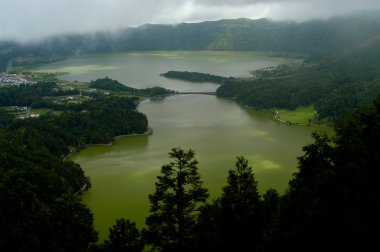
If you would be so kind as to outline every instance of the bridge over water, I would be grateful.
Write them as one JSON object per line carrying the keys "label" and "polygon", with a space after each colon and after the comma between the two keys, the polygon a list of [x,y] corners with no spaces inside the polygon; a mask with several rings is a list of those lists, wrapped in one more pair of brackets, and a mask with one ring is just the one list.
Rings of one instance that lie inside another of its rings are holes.
{"label": "bridge over water", "polygon": [[197,94],[212,95],[216,95],[216,92],[178,92],[173,94]]}
{"label": "bridge over water", "polygon": [[162,95],[151,96],[150,99],[155,100],[159,100],[163,99],[168,96],[175,95],[181,95],[194,94],[211,95],[216,95],[216,92],[206,92],[198,91],[200,92],[195,91],[193,92],[180,92],[170,93]]}

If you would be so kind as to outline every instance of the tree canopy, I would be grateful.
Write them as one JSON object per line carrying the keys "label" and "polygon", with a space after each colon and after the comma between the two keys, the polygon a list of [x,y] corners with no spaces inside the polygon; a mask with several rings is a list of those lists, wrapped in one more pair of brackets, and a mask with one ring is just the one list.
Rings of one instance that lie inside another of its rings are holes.
{"label": "tree canopy", "polygon": [[191,239],[194,235],[194,227],[198,210],[199,210],[200,204],[205,202],[208,196],[207,189],[203,188],[201,179],[198,173],[197,161],[192,150],[185,151],[179,148],[173,148],[169,154],[173,161],[161,168],[162,176],[157,176],[156,189],[154,194],[149,195],[149,199],[151,204],[150,213],[146,220],[147,228],[145,232],[148,244],[151,244],[156,251],[186,251],[190,246]]}
{"label": "tree canopy", "polygon": [[104,241],[104,247],[106,251],[115,252],[121,252],[126,251],[135,252],[139,252],[143,251],[144,244],[143,243],[140,231],[137,228],[135,223],[128,220],[122,219],[116,219],[116,224],[112,226],[109,230],[109,240]]}

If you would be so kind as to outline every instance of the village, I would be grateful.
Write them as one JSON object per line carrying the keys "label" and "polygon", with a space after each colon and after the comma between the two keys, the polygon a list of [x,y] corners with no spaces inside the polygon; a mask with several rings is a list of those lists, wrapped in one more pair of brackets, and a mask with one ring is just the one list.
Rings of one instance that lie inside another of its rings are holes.
{"label": "village", "polygon": [[[55,87],[51,89],[52,92],[57,94],[46,99],[54,104],[63,105],[61,104],[76,103],[80,103],[84,101],[90,100],[92,95],[97,92],[97,88],[88,88],[86,84],[84,88],[78,88],[70,86],[72,83],[67,84],[67,83]],[[24,73],[14,73],[0,72],[0,88],[15,87],[26,85],[32,85],[37,84],[40,82],[52,81],[54,82],[56,81],[55,77],[50,74],[40,73],[32,73],[28,72]],[[54,110],[45,108],[33,107],[33,109],[31,104],[27,106],[7,106],[1,107],[12,113],[15,117],[17,119],[37,118],[48,113],[53,113]],[[111,94],[108,92],[104,92],[105,95]],[[54,113],[61,113],[56,111]],[[75,83],[76,85],[79,83]]]}
{"label": "village", "polygon": [[37,82],[26,79],[26,77],[22,75],[16,74],[11,74],[3,72],[4,73],[0,73],[0,87],[6,86],[10,86],[29,85],[34,84]]}

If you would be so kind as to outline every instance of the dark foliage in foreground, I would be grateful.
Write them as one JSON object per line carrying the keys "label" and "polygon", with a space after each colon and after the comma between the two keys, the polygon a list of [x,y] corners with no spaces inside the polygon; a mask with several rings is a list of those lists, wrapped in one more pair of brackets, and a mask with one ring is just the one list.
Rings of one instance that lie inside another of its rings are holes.
{"label": "dark foliage in foreground", "polygon": [[[337,123],[335,139],[331,139],[322,134],[314,133],[314,143],[304,147],[304,155],[300,157],[298,170],[289,184],[289,188],[285,194],[281,196],[274,189],[269,189],[262,196],[258,193],[253,171],[245,158],[238,156],[235,169],[229,171],[226,185],[221,196],[211,202],[198,204],[199,208],[191,215],[193,219],[186,224],[187,236],[182,236],[177,221],[186,216],[184,213],[176,217],[177,191],[174,186],[182,180],[178,176],[169,176],[171,169],[163,171],[164,176],[160,177],[155,194],[151,196],[152,208],[151,215],[147,218],[148,230],[154,233],[154,238],[147,236],[146,244],[154,244],[152,251],[242,251],[247,248],[251,251],[293,251],[356,250],[361,251],[376,247],[377,235],[380,231],[380,200],[378,186],[380,148],[378,144],[380,140],[380,95],[372,105],[364,107]],[[182,243],[184,237],[186,237],[186,243]]]}
{"label": "dark foliage in foreground", "polygon": [[89,209],[81,203],[75,193],[80,191],[83,185],[90,186],[89,182],[79,165],[69,161],[65,161],[49,152],[47,148],[31,142],[26,142],[25,135],[22,130],[13,132],[0,130],[0,217],[0,247],[2,251],[82,251],[98,239],[93,227],[93,216]]}
{"label": "dark foliage in foreground", "polygon": [[109,240],[104,241],[104,247],[105,251],[116,252],[128,251],[133,252],[139,252],[143,251],[144,246],[140,232],[137,228],[135,223],[129,220],[121,219],[116,219],[116,223],[113,227],[109,229]]}
{"label": "dark foliage in foreground", "polygon": [[295,251],[318,251],[327,249],[350,250],[368,250],[371,246],[375,246],[376,237],[380,230],[380,201],[377,183],[380,149],[377,143],[380,139],[380,96],[373,105],[365,107],[339,123],[336,128],[337,137],[332,144],[330,139],[323,135],[314,135],[315,143],[304,147],[304,156],[299,159],[299,170],[291,181],[289,191],[283,197],[282,207],[278,217],[275,221],[275,229],[269,232],[271,239],[270,246],[278,246],[284,249]]}
{"label": "dark foliage in foreground", "polygon": [[196,221],[196,214],[200,204],[205,202],[208,196],[208,190],[203,188],[201,178],[197,171],[198,162],[195,158],[195,153],[191,150],[185,151],[179,148],[175,148],[168,154],[174,161],[161,167],[162,176],[157,176],[156,189],[154,194],[149,195],[149,199],[151,204],[150,211],[150,216],[146,218],[147,230],[144,231],[147,243],[151,245],[154,251],[188,251],[192,243],[194,235],[194,228]]}
{"label": "dark foliage in foreground", "polygon": [[79,165],[64,159],[69,152],[69,147],[80,147],[85,144],[94,143],[107,143],[112,140],[113,136],[121,134],[142,133],[147,130],[147,120],[145,116],[137,111],[133,100],[125,98],[107,97],[88,102],[84,104],[78,105],[81,109],[68,111],[58,116],[52,114],[38,118],[21,119],[16,120],[4,110],[0,110],[0,251],[87,251],[91,245],[97,241],[97,234],[93,226],[93,216],[88,207],[82,204],[78,195],[84,190],[92,186]]}
{"label": "dark foliage in foreground", "polygon": [[[93,218],[88,208],[81,204],[77,194],[88,181],[79,166],[58,156],[59,151],[49,143],[63,138],[64,134],[50,133],[41,120],[51,120],[51,117],[22,121],[13,125],[13,120],[2,110],[0,136],[0,251],[141,251],[144,245],[155,251],[240,251],[248,247],[250,251],[297,251],[352,250],[365,251],[376,246],[377,235],[380,231],[380,194],[378,186],[380,150],[380,95],[372,105],[364,106],[336,124],[336,136],[333,140],[322,134],[314,134],[314,143],[304,147],[304,155],[300,157],[298,170],[290,182],[288,191],[281,197],[273,188],[261,195],[257,190],[257,183],[252,169],[245,158],[238,156],[235,168],[229,171],[226,184],[220,197],[209,203],[205,203],[208,196],[206,189],[202,186],[194,153],[177,148],[170,153],[173,162],[162,167],[162,175],[158,177],[155,193],[149,196],[151,204],[151,212],[147,219],[147,229],[143,231],[143,237],[132,221],[118,220],[110,230],[110,239],[102,246],[95,246],[96,234],[93,228]],[[123,103],[123,107],[134,109],[132,102],[117,100],[106,100],[109,106]],[[104,108],[100,99],[89,106],[87,113],[96,108],[100,110]],[[33,138],[32,130],[40,133]],[[44,131],[48,132],[45,138],[41,138]]]}

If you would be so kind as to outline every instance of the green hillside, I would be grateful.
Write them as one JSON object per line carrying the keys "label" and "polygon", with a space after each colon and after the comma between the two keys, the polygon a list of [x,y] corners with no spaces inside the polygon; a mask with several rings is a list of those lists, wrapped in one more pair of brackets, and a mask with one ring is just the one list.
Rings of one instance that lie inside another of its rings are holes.
{"label": "green hillside", "polygon": [[376,36],[352,48],[322,59],[316,62],[305,63],[296,70],[289,70],[288,74],[278,77],[275,76],[275,72],[266,76],[268,77],[251,80],[245,80],[231,81],[220,87],[217,91],[218,96],[235,98],[241,103],[258,108],[272,109],[273,108],[284,108],[293,109],[302,106],[316,105],[317,112],[321,118],[328,117],[334,120],[340,117],[349,111],[373,100],[380,91],[380,36]]}
{"label": "green hillside", "polygon": [[[118,51],[161,50],[220,50],[265,51],[283,56],[298,55],[305,57],[304,64],[298,68],[282,66],[275,72],[260,71],[256,72],[257,78],[250,80],[227,80],[217,92],[219,96],[236,98],[241,103],[258,108],[281,108],[294,109],[298,107],[314,105],[320,117],[328,117],[335,119],[361,104],[372,100],[379,91],[380,60],[380,14],[374,11],[354,14],[323,20],[315,20],[301,23],[273,21],[266,19],[251,20],[247,19],[222,20],[197,23],[184,23],[176,25],[147,24],[136,28],[123,29],[116,32],[102,32],[80,35],[68,35],[49,38],[38,43],[20,45],[14,42],[0,42],[0,69],[5,70],[7,67],[56,61],[73,54],[84,53]],[[119,88],[109,84],[105,89]]]}
{"label": "green hillside", "polygon": [[367,12],[323,20],[315,20],[301,23],[286,21],[273,21],[266,19],[251,20],[247,19],[222,20],[197,23],[185,23],[173,25],[148,24],[135,28],[128,28],[113,32],[100,32],[80,35],[76,34],[54,37],[46,39],[37,43],[22,45],[12,42],[0,42],[0,67],[5,68],[10,64],[12,58],[15,65],[32,63],[47,62],[62,59],[59,57],[82,53],[120,51],[163,50],[227,50],[280,52],[284,54],[292,53],[312,55],[310,59],[317,58],[351,48],[372,38],[380,33],[380,16],[378,12]]}

